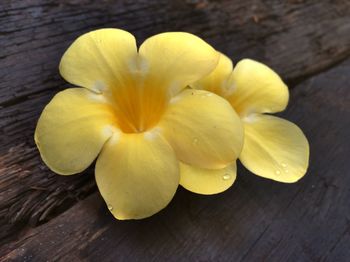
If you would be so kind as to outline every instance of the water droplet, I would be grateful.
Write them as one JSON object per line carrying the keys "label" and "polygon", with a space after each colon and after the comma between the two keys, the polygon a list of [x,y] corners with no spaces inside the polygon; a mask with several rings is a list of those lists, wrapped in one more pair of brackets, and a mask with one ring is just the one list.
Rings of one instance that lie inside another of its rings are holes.
{"label": "water droplet", "polygon": [[113,206],[109,204],[107,206],[110,212],[111,211],[113,210]]}
{"label": "water droplet", "polygon": [[224,95],[227,96],[231,95],[235,89],[236,87],[234,83],[230,83],[226,81],[223,84]]}
{"label": "water droplet", "polygon": [[94,84],[92,88],[94,92],[98,93],[96,94],[102,94],[105,90],[106,92],[107,86],[103,81],[97,80]]}
{"label": "water droplet", "polygon": [[284,163],[281,163],[281,166],[285,168],[286,167],[288,166]]}
{"label": "water droplet", "polygon": [[253,113],[248,113],[244,118],[243,116],[243,121],[248,123],[252,123],[256,121],[257,119],[257,114]]}
{"label": "water droplet", "polygon": [[231,175],[226,173],[225,175],[224,173],[223,180],[229,180],[231,177]]}
{"label": "water droplet", "polygon": [[198,139],[196,138],[194,138],[192,142],[193,145],[197,145],[198,143]]}
{"label": "water droplet", "polygon": [[278,175],[281,173],[280,170],[276,170],[275,172],[277,176]]}
{"label": "water droplet", "polygon": [[286,172],[284,173],[289,173],[289,170],[287,169],[283,170]]}

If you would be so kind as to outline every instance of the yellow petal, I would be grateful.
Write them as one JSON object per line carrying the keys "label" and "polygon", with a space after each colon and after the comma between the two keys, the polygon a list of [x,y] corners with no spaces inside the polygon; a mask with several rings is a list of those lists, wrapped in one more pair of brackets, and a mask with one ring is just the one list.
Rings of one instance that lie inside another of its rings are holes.
{"label": "yellow petal", "polygon": [[216,194],[224,191],[231,187],[234,182],[236,178],[236,161],[224,168],[218,169],[206,169],[180,163],[180,183],[183,187],[192,192],[205,195]]}
{"label": "yellow petal", "polygon": [[101,29],[84,34],[74,41],[62,57],[60,65],[60,73],[70,83],[90,89],[99,92],[106,88],[110,88],[125,84],[128,79],[129,68],[135,63],[137,55],[136,39],[131,34],[125,31],[117,29]]}
{"label": "yellow petal", "polygon": [[187,85],[196,81],[202,78],[213,70],[218,63],[219,55],[213,48],[201,39],[191,34],[182,32],[169,32],[156,35],[147,39],[140,47],[139,52],[141,58],[145,59],[147,64],[149,77],[151,77],[154,83],[152,84],[159,86],[164,86],[169,90],[170,94],[176,94]]}
{"label": "yellow petal", "polygon": [[148,217],[158,212],[168,204],[175,194],[179,181],[179,164],[171,147],[158,133],[149,131],[145,133],[129,134],[115,134],[108,142],[103,149],[97,161],[96,166],[95,174],[98,187],[112,214],[119,219],[139,219]]}
{"label": "yellow petal", "polygon": [[308,166],[309,158],[309,147],[308,142],[302,131],[294,124],[286,120],[280,118],[267,115],[257,115],[245,120],[245,139],[243,148],[240,159],[244,166],[257,175],[281,182],[292,183],[297,181],[305,175]]}
{"label": "yellow petal", "polygon": [[232,89],[228,82],[228,81],[233,69],[233,65],[231,60],[225,55],[220,53],[219,63],[213,71],[209,75],[198,81],[190,85],[194,88],[206,90],[217,94],[221,96],[225,97],[229,95]]}
{"label": "yellow petal", "polygon": [[89,166],[99,153],[106,140],[112,135],[116,121],[111,108],[102,102],[100,96],[90,91],[80,88],[71,88],[63,91],[57,94],[45,108],[38,122],[35,132],[35,140],[43,160],[50,169],[57,173],[64,175],[68,175],[80,172]]}
{"label": "yellow petal", "polygon": [[163,133],[176,152],[178,159],[188,164],[204,168],[217,169],[222,168],[235,160],[238,156],[241,150],[243,141],[243,128],[240,119],[226,100],[212,93],[201,90],[187,89],[172,99],[159,125]]}
{"label": "yellow petal", "polygon": [[289,97],[289,93],[288,88],[274,71],[265,65],[261,63],[248,59],[243,59],[235,67],[233,72],[228,82],[228,86],[233,86],[233,94],[227,98],[233,106],[237,113],[242,116],[252,113],[271,113],[283,111],[287,105]]}

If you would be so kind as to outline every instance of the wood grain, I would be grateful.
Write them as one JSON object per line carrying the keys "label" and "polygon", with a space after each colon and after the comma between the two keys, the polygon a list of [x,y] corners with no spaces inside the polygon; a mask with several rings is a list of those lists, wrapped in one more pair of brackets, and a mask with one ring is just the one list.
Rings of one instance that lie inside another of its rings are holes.
{"label": "wood grain", "polygon": [[212,196],[202,196],[191,193],[179,188],[175,198],[167,208],[158,214],[148,219],[137,221],[118,221],[113,218],[99,194],[95,193],[48,223],[31,230],[19,240],[0,248],[0,259],[12,261],[43,261],[48,260],[72,261],[79,260],[94,261],[98,260],[109,261],[243,261],[348,261],[350,254],[349,244],[350,238],[350,182],[348,158],[350,154],[350,95],[348,83],[350,82],[350,60],[327,72],[309,79],[293,90],[290,107],[282,116],[292,120],[304,130],[310,142],[311,148],[310,172],[297,184],[284,184],[266,180],[253,175],[240,166],[238,178],[234,186],[223,194]]}
{"label": "wood grain", "polygon": [[[312,75],[323,71],[346,59],[350,53],[350,4],[347,0],[325,1],[265,1],[259,0],[237,1],[181,1],[139,0],[135,1],[49,0],[3,0],[0,4],[0,185],[0,244],[8,244],[3,247],[2,257],[19,244],[18,239],[22,240],[33,232],[31,228],[47,222],[96,190],[92,167],[80,175],[68,177],[56,176],[43,165],[33,142],[33,133],[39,114],[55,93],[70,86],[58,74],[57,66],[64,51],[75,38],[85,32],[102,27],[114,27],[126,29],[134,34],[140,42],[151,35],[165,31],[187,31],[197,34],[236,61],[244,57],[254,58],[266,63],[278,71],[292,87]],[[260,185],[273,195],[281,193],[285,186],[252,178],[248,175],[242,177],[242,185],[223,195],[207,199],[180,190],[179,195],[171,205],[171,213],[154,219],[159,222],[146,222],[127,222],[126,224],[144,231],[146,235],[152,234],[144,225],[162,224],[161,218],[174,222],[178,228],[159,226],[161,232],[171,235],[163,241],[171,241],[172,231],[183,232],[188,239],[182,245],[185,251],[190,249],[187,245],[193,242],[195,246],[192,254],[208,254],[198,248],[208,249],[211,237],[221,226],[228,235],[233,234],[219,223],[228,222],[232,214],[217,219],[222,210],[229,209],[243,214],[233,222],[242,226],[233,240],[237,247],[247,251],[262,232],[262,226],[252,230],[254,222],[264,225],[280,212],[274,207],[262,210],[260,204],[268,207],[269,194],[260,189]],[[346,97],[346,90],[333,90],[334,82],[329,80],[327,87],[323,86],[324,94],[318,93],[321,101],[313,101],[315,115],[320,116],[323,98],[336,109],[342,102],[342,110],[348,110],[345,100],[334,99],[334,92]],[[185,232],[187,227],[197,220],[196,212],[207,206],[214,210],[206,215],[209,221],[204,220],[195,226],[200,233]],[[322,148],[322,153],[328,161],[318,159],[315,173],[335,161],[335,157]],[[211,245],[217,259],[220,250],[225,253],[230,246],[223,239]],[[295,113],[288,114],[305,125],[314,118],[304,116],[304,111],[295,109]],[[323,134],[338,140],[339,124],[328,117],[324,125],[337,127],[335,131]],[[252,199],[245,190],[257,190],[264,200]],[[223,204],[219,200],[227,195],[232,199],[239,198],[232,204]],[[308,131],[311,138],[317,137],[319,125]],[[101,211],[107,224],[113,223],[105,211]],[[190,204],[198,207],[188,215],[186,210]],[[104,210],[96,194],[89,201],[96,202]],[[246,234],[251,237],[251,241],[239,243]],[[185,222],[183,227],[173,220],[178,217]],[[85,239],[90,239],[93,229],[87,229]],[[304,95],[297,95],[296,104],[304,100]],[[257,216],[264,221],[255,218],[245,225],[245,219]],[[146,236],[140,240],[140,245],[148,245]],[[258,240],[256,248],[265,250],[263,245]],[[344,163],[337,170],[347,171]],[[296,186],[287,189],[297,194]],[[88,205],[83,202],[72,210]],[[155,249],[157,240],[148,244]],[[345,242],[339,239],[339,251]],[[270,236],[269,229],[260,237]],[[147,251],[137,251],[134,258]],[[170,249],[168,255],[178,249]],[[90,222],[95,224],[96,216]],[[266,241],[275,243],[273,238]],[[297,89],[305,89],[304,84]],[[69,216],[64,219],[75,220]],[[195,236],[204,237],[202,241]],[[251,182],[254,188],[248,188]],[[345,230],[342,223],[339,228]],[[206,259],[200,255],[197,259]],[[328,200],[319,199],[320,203]],[[177,236],[178,241],[185,241]],[[10,240],[16,241],[9,245]],[[210,231],[205,235],[205,229]]]}

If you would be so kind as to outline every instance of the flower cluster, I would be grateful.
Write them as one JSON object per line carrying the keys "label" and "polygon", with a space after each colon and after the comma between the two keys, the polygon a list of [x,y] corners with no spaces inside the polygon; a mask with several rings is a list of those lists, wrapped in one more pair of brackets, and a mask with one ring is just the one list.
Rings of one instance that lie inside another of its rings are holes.
{"label": "flower cluster", "polygon": [[189,33],[173,32],[159,34],[149,38],[138,48],[134,36],[127,32],[117,29],[101,29],[82,35],[68,49],[63,56],[60,65],[60,73],[68,82],[79,87],[70,88],[58,93],[45,108],[38,122],[35,134],[35,140],[43,160],[51,170],[62,175],[71,175],[83,171],[97,158],[95,166],[95,177],[100,192],[112,214],[119,219],[138,219],[148,217],[163,209],[172,199],[179,184],[193,192],[201,194],[215,194],[226,190],[234,183],[236,176],[236,162],[238,158],[253,174],[278,181],[289,183],[297,181],[306,173],[309,155],[308,142],[301,130],[291,122],[266,114],[285,110],[289,96],[288,89],[276,73],[266,66],[253,60],[245,59],[233,66],[231,61],[201,39]]}

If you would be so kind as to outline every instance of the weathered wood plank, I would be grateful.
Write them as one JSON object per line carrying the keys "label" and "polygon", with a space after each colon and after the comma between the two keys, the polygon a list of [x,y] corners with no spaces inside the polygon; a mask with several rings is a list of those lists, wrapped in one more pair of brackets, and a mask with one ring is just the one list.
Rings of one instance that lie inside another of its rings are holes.
{"label": "weathered wood plank", "polygon": [[166,209],[151,218],[139,221],[118,221],[112,218],[98,192],[82,201],[58,217],[43,225],[31,230],[19,240],[4,246],[0,250],[0,260],[17,260],[38,261],[53,260],[70,261],[75,260],[132,261],[163,260],[176,261],[348,261],[350,254],[349,244],[350,234],[350,182],[348,157],[350,153],[350,95],[348,83],[350,82],[350,59],[335,68],[308,80],[292,90],[291,105],[283,115],[296,123],[304,130],[310,141],[311,151],[310,169],[306,177],[296,184],[283,184],[258,178],[240,167],[238,179],[233,187],[224,193],[214,196],[201,196],[179,189],[174,199]]}
{"label": "weathered wood plank", "polygon": [[[66,48],[78,35],[93,29],[103,27],[113,27],[124,28],[135,34],[140,41],[153,34],[165,31],[181,30],[191,32],[199,35],[236,60],[243,57],[249,57],[261,60],[279,71],[290,83],[294,83],[307,76],[326,69],[350,55],[350,3],[346,1],[264,1],[260,0],[211,2],[207,1],[162,1],[158,0],[118,1],[108,1],[104,2],[89,0],[85,1],[31,0],[25,1],[5,0],[0,3],[0,180],[0,242],[8,241],[7,237],[14,238],[21,228],[29,224],[33,226],[44,222],[95,190],[92,175],[68,177],[56,176],[43,166],[33,142],[33,134],[37,118],[44,106],[57,91],[70,86],[59,77],[57,67],[60,58]],[[91,174],[91,170],[83,173]]]}
{"label": "weathered wood plank", "polygon": [[101,5],[99,1],[85,1],[89,4],[77,5],[81,1],[31,0],[29,1],[6,1],[2,3],[1,20],[0,49],[2,61],[0,69],[1,84],[0,104],[9,104],[14,99],[25,99],[27,95],[49,89],[55,89],[65,83],[58,78],[57,67],[60,57],[71,41],[84,32],[101,27],[113,27],[126,28],[137,36],[140,41],[155,33],[164,31],[183,30],[196,33],[215,45],[220,50],[235,58],[239,58],[247,56],[265,61],[273,67],[278,69],[285,78],[293,78],[311,74],[344,58],[350,51],[349,21],[350,3],[346,1],[314,1],[306,3],[299,1],[280,2],[276,1],[225,1],[215,2],[193,1],[193,5],[185,1],[109,1]]}

